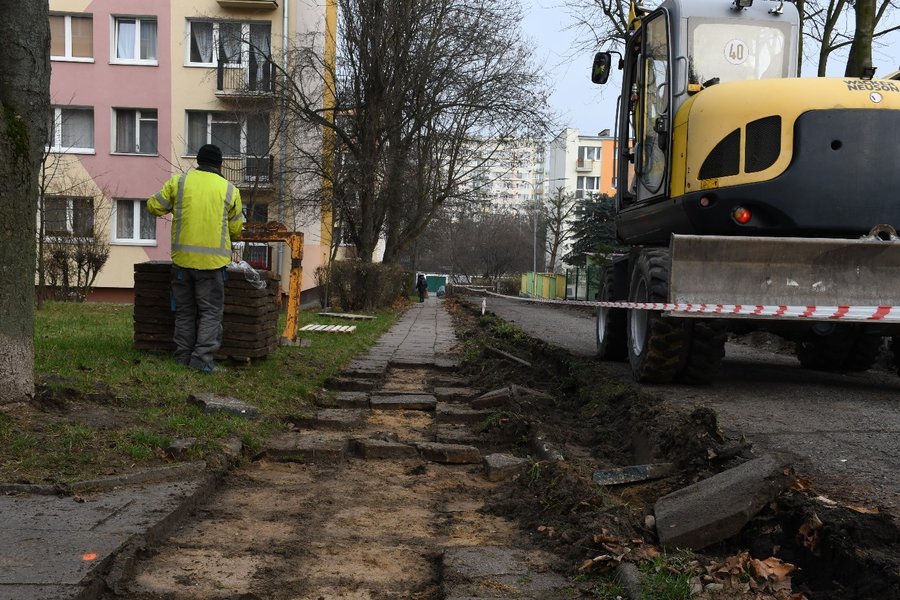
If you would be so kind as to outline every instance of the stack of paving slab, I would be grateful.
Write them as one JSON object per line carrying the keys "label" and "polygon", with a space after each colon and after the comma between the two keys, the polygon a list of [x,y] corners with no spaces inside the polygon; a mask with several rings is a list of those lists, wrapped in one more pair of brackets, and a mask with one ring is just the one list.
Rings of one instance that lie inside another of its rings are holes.
{"label": "stack of paving slab", "polygon": [[[278,291],[279,278],[271,272],[258,272],[267,285],[259,290],[247,278],[247,273],[239,269],[229,269],[225,289],[225,305],[223,321],[223,343],[216,357],[221,359],[229,357],[240,360],[265,357],[273,352],[279,345],[277,325],[280,308],[280,297]],[[160,352],[173,352],[174,315],[172,304],[170,283],[172,263],[168,261],[149,261],[134,265],[135,292],[134,311],[134,346],[138,349]]]}

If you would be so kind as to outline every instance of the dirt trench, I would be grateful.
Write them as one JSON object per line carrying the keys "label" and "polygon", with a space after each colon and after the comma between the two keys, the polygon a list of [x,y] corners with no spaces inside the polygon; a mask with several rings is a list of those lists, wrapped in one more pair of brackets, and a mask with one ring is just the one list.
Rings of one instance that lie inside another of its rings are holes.
{"label": "dirt trench", "polygon": [[[743,441],[723,438],[712,412],[701,408],[686,414],[603,373],[593,361],[580,359],[525,336],[513,327],[451,304],[464,358],[460,372],[450,377],[433,369],[392,369],[381,390],[402,393],[429,391],[440,385],[468,386],[482,392],[514,384],[542,392],[493,409],[491,416],[466,427],[459,440],[478,445],[482,455],[501,450],[528,460],[519,476],[512,481],[488,482],[481,464],[441,464],[417,457],[361,460],[281,462],[264,455],[229,474],[216,494],[162,545],[147,549],[133,573],[109,598],[160,599],[445,599],[440,557],[450,548],[500,546],[526,549],[538,570],[554,571],[571,582],[565,598],[601,598],[618,561],[582,571],[585,561],[607,552],[610,544],[635,552],[655,543],[655,533],[646,519],[658,497],[748,460],[752,451]],[[772,504],[737,539],[697,554],[687,569],[702,573],[748,549],[754,558],[781,556],[803,567],[793,581],[794,598],[897,598],[900,558],[900,538],[891,517],[817,506],[810,495],[795,490]],[[351,432],[325,433],[394,442],[441,441],[434,413],[422,411],[372,411],[365,423]],[[663,459],[678,464],[678,473],[665,479],[602,489],[590,481],[594,470]],[[725,588],[724,592],[700,592],[695,598],[788,598],[762,589]],[[816,545],[797,535],[815,512],[821,524]],[[479,597],[520,598],[500,582],[480,590]],[[566,458],[560,462],[549,461],[535,449],[534,439],[544,440]],[[487,346],[531,362],[530,368],[502,356]]]}

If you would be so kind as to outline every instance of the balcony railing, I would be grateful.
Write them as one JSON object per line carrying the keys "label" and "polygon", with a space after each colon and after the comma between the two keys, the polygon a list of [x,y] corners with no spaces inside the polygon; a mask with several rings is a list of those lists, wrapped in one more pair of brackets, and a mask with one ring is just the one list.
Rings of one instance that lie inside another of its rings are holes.
{"label": "balcony railing", "polygon": [[230,8],[242,8],[258,10],[274,10],[278,7],[277,0],[218,0],[218,4],[223,7]]}
{"label": "balcony railing", "polygon": [[589,171],[593,170],[595,160],[590,159],[578,159],[576,163],[576,171]]}
{"label": "balcony railing", "polygon": [[217,96],[236,97],[252,97],[256,96],[269,97],[273,94],[274,69],[270,60],[257,61],[255,55],[251,53],[249,59],[249,66],[241,65],[229,65],[220,60],[217,68],[216,91]]}
{"label": "balcony railing", "polygon": [[274,161],[271,155],[258,157],[246,155],[238,158],[224,158],[222,165],[222,175],[228,180],[240,188],[254,188],[270,189],[274,187]]}

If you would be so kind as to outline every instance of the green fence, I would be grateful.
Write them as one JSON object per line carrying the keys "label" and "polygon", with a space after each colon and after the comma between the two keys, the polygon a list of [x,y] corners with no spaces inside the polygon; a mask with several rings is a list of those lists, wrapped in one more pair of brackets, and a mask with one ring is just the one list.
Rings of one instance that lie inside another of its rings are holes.
{"label": "green fence", "polygon": [[522,273],[520,294],[524,296],[546,298],[565,298],[566,277],[561,274],[528,272],[523,274]]}

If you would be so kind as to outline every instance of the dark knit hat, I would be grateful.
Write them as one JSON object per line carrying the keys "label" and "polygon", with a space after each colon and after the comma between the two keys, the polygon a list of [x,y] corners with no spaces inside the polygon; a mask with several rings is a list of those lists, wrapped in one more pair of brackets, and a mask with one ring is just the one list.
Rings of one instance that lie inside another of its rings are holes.
{"label": "dark knit hat", "polygon": [[197,162],[201,165],[207,165],[215,167],[220,167],[222,163],[222,152],[218,146],[210,144],[205,144],[197,151]]}

